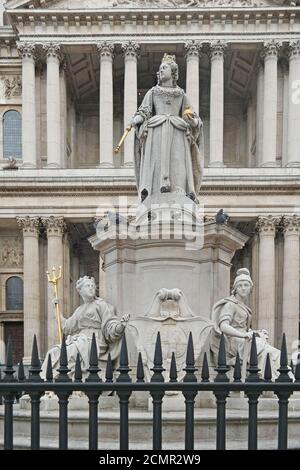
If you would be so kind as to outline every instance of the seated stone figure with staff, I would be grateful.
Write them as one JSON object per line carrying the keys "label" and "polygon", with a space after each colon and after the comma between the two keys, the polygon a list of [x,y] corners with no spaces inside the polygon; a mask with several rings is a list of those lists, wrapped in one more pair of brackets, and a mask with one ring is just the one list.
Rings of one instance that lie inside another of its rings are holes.
{"label": "seated stone figure with staff", "polygon": [[221,334],[223,333],[225,337],[227,360],[227,365],[234,365],[237,353],[238,353],[243,364],[242,369],[243,374],[245,378],[246,367],[250,357],[251,338],[255,333],[258,359],[258,367],[263,377],[267,354],[269,353],[273,379],[279,375],[278,370],[280,366],[280,350],[272,346],[268,342],[268,334],[266,330],[255,331],[251,330],[251,323],[252,313],[249,307],[245,303],[253,287],[253,283],[247,268],[242,268],[237,271],[235,280],[233,286],[232,295],[219,301],[213,306],[212,317],[214,324],[211,337],[211,348],[216,363],[219,347]]}
{"label": "seated stone figure with staff", "polygon": [[[74,378],[76,358],[78,352],[80,357],[83,379],[87,376],[86,370],[89,366],[89,361],[93,332],[95,335],[99,361],[107,361],[109,352],[113,361],[118,358],[120,351],[122,337],[129,319],[129,315],[123,315],[121,319],[117,319],[113,306],[109,304],[101,298],[96,297],[96,286],[94,278],[84,276],[77,281],[76,288],[84,302],[75,311],[70,318],[66,319],[61,315],[62,331],[67,338],[66,341],[68,360],[69,374],[70,378]],[[54,378],[58,373],[61,345],[54,345],[47,353],[42,368],[42,372],[41,376],[45,379],[48,359],[49,354],[51,358]]]}

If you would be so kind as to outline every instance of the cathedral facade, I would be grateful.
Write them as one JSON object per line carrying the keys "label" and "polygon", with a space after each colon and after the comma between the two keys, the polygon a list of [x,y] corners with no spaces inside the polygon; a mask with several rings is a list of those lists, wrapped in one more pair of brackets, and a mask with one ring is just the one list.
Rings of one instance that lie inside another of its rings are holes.
{"label": "cathedral facade", "polygon": [[299,294],[300,268],[299,245],[300,217],[300,8],[297,3],[277,0],[6,0],[0,7],[0,361],[4,362],[7,337],[12,336],[15,344],[14,359],[30,358],[33,333],[37,335],[41,356],[56,340],[53,294],[45,271],[62,266],[62,278],[59,284],[60,306],[66,317],[78,306],[79,298],[74,285],[78,277],[86,274],[95,277],[101,296],[105,297],[105,267],[87,239],[94,234],[97,222],[121,204],[134,208],[137,201],[134,167],[134,132],[130,133],[118,154],[114,150],[147,90],[157,83],[156,73],[164,53],[175,55],[179,68],[179,86],[185,89],[191,103],[203,121],[204,139],[204,175],[199,197],[207,221],[213,218],[221,207],[230,216],[229,223],[248,238],[245,247],[237,252],[231,261],[233,274],[242,265],[251,271],[255,286],[252,293],[253,327],[268,329],[270,343],[277,347],[283,331],[287,335],[289,352],[296,350],[299,336]]}

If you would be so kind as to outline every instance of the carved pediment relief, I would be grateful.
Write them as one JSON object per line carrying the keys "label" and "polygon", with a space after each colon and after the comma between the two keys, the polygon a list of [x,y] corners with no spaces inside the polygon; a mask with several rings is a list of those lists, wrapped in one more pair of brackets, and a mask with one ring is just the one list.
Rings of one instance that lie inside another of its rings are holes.
{"label": "carved pediment relief", "polygon": [[246,7],[265,6],[270,7],[286,5],[296,6],[300,4],[300,0],[7,0],[4,6],[8,9],[23,8],[29,8],[63,9],[71,10],[82,9],[105,9],[124,8],[128,9],[135,8],[189,8],[214,7],[218,8],[223,7]]}

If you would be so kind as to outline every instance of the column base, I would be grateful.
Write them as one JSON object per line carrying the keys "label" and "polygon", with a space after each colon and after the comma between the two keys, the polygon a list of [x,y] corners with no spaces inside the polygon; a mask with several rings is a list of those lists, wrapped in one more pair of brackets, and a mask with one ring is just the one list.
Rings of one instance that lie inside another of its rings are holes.
{"label": "column base", "polygon": [[277,162],[269,161],[271,162],[267,162],[261,163],[260,167],[268,167],[279,168],[280,166],[281,165]]}
{"label": "column base", "polygon": [[123,166],[123,167],[128,168],[134,168],[134,163],[132,162],[125,162]]}
{"label": "column base", "polygon": [[222,162],[216,161],[217,162],[212,162],[208,164],[208,167],[211,168],[217,167],[219,168],[223,168],[227,166]]}
{"label": "column base", "polygon": [[58,169],[62,168],[61,165],[60,165],[56,163],[51,163],[47,164],[44,168],[49,169]]}
{"label": "column base", "polygon": [[24,356],[23,359],[23,365],[26,366],[31,365],[31,356]]}
{"label": "column base", "polygon": [[290,162],[289,161],[286,165],[286,167],[298,167],[299,169],[300,165],[300,162],[296,161],[292,162],[294,161]]}
{"label": "column base", "polygon": [[18,167],[21,169],[33,169],[37,168],[37,165],[29,162],[24,162]]}
{"label": "column base", "polygon": [[101,169],[106,168],[114,168],[114,164],[109,162],[102,162],[97,166],[95,167]]}

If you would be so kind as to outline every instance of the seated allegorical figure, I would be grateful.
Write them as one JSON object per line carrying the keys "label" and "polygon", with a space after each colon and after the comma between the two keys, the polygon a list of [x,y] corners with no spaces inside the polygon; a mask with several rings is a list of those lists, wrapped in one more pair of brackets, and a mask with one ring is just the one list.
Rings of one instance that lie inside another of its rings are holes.
{"label": "seated allegorical figure", "polygon": [[[68,366],[70,370],[69,377],[74,378],[75,365],[78,352],[80,356],[83,379],[89,374],[85,371],[89,366],[90,353],[93,333],[95,333],[98,355],[98,361],[107,361],[109,352],[113,361],[118,358],[120,351],[122,337],[129,319],[129,315],[123,315],[121,319],[117,318],[113,306],[109,304],[101,298],[96,297],[96,286],[94,278],[84,276],[77,281],[76,288],[84,302],[75,311],[70,318],[65,319],[61,314],[62,330],[67,339],[66,340],[68,362]],[[61,349],[61,345],[54,345],[47,353],[42,368],[41,376],[45,379],[48,357],[50,353],[54,377],[58,375],[59,362]]]}
{"label": "seated allegorical figure", "polygon": [[228,365],[234,365],[237,353],[238,352],[242,363],[246,359],[248,364],[250,358],[251,340],[253,333],[255,333],[258,359],[258,365],[261,377],[263,377],[267,355],[269,352],[272,372],[272,380],[279,376],[278,370],[280,366],[280,350],[272,346],[268,342],[268,334],[266,330],[255,331],[251,330],[251,310],[245,303],[253,287],[253,283],[247,268],[242,268],[237,271],[235,280],[233,286],[232,295],[219,301],[213,306],[212,317],[214,324],[211,337],[211,349],[213,353],[215,362],[217,361],[221,334],[224,333]]}

